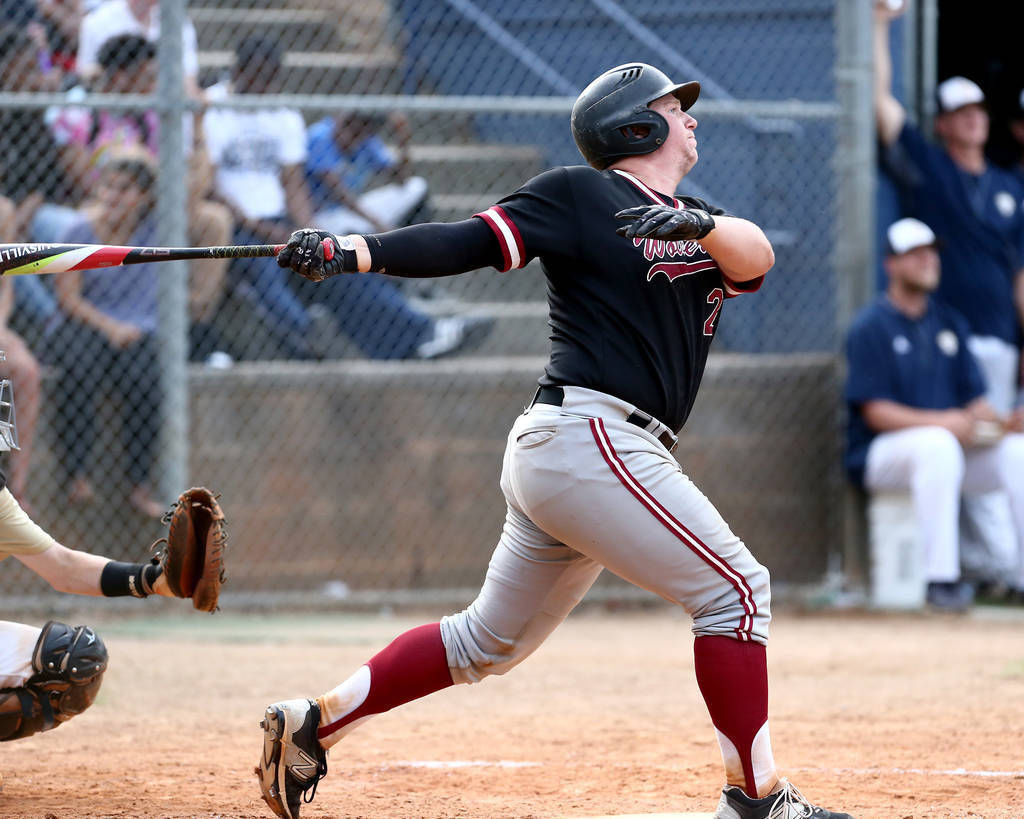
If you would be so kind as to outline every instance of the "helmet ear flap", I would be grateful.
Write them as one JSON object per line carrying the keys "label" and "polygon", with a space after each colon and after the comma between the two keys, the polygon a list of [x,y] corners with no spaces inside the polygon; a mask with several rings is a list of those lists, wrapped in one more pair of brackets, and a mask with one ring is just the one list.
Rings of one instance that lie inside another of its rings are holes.
{"label": "helmet ear flap", "polygon": [[587,158],[594,167],[602,170],[615,161],[624,157],[650,153],[658,149],[666,140],[669,132],[669,125],[664,116],[646,106],[624,121],[610,124],[599,132],[602,143],[595,159]]}

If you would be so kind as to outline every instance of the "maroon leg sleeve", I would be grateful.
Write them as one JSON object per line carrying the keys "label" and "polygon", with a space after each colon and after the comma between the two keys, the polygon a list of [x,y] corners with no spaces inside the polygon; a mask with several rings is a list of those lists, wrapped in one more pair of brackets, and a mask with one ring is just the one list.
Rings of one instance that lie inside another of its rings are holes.
{"label": "maroon leg sleeve", "polygon": [[751,756],[753,740],[767,720],[768,706],[768,692],[766,650],[763,645],[752,642],[742,642],[723,636],[702,636],[694,640],[695,666],[697,681],[714,725],[735,747],[740,756],[745,782],[744,789],[749,796],[757,799],[758,793]]}
{"label": "maroon leg sleeve", "polygon": [[363,717],[384,712],[404,703],[423,697],[453,684],[438,622],[414,628],[400,635],[367,663],[370,670],[370,690],[364,702],[356,709],[341,719],[319,729],[318,736],[322,738]]}

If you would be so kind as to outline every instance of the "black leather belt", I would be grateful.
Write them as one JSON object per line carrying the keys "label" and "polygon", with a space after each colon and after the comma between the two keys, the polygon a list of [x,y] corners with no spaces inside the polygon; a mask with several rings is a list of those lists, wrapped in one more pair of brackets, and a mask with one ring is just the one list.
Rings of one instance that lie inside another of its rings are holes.
{"label": "black leather belt", "polygon": [[[539,386],[530,406],[539,403],[556,406],[562,406],[564,399],[564,392],[561,386]],[[634,410],[625,420],[629,423],[646,430],[656,419],[652,416],[639,410]],[[666,428],[657,438],[670,452],[675,448],[678,438]]]}

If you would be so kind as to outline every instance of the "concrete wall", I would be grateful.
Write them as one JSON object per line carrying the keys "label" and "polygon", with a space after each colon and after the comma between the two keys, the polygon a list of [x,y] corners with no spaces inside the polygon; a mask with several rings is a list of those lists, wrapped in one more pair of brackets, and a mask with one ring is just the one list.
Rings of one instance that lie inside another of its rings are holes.
{"label": "concrete wall", "polygon": [[[487,358],[420,363],[348,361],[311,364],[272,362],[241,364],[228,371],[193,369],[191,481],[220,490],[230,526],[229,591],[322,592],[331,584],[356,590],[474,587],[481,579],[505,515],[498,479],[507,429],[531,395],[543,362],[533,358]],[[835,367],[828,356],[745,356],[713,355],[700,396],[675,456],[778,581],[809,581],[822,577],[829,548],[838,548],[836,509],[842,483],[838,468]],[[162,527],[122,509],[123,486],[99,479],[105,500],[87,507],[67,507],[60,487],[39,483],[33,495],[37,519],[65,544],[137,560]],[[39,475],[49,475],[51,424],[44,417],[39,440]],[[85,533],[105,532],[102,543]],[[26,591],[36,581],[26,574]]]}

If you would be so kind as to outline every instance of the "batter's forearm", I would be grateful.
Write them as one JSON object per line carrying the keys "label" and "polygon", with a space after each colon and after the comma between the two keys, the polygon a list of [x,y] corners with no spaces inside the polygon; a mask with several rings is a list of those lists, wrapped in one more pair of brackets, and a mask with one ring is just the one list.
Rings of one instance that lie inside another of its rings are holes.
{"label": "batter's forearm", "polygon": [[729,278],[738,282],[752,280],[764,275],[774,265],[774,253],[771,244],[760,227],[750,221],[734,217],[724,216],[714,216],[715,228],[700,241],[702,245]]}
{"label": "batter's forearm", "polygon": [[501,251],[489,227],[479,219],[473,218],[455,223],[433,223],[417,225],[377,234],[348,236],[354,244],[359,272],[375,271],[403,277],[433,277],[457,274],[490,266],[500,267],[502,263]]}

